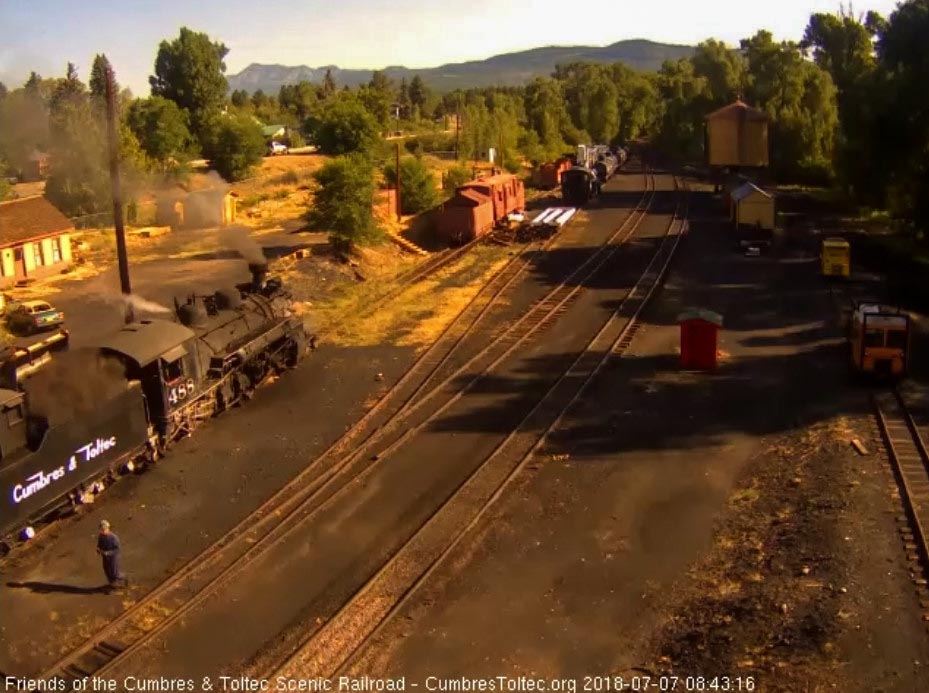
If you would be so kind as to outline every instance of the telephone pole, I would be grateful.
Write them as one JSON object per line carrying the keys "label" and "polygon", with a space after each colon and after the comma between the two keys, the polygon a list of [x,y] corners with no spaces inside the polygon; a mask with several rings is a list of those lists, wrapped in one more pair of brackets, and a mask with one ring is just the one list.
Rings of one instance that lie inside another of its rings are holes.
{"label": "telephone pole", "polygon": [[400,144],[398,140],[396,144],[396,200],[397,218],[398,222],[402,221],[402,216],[400,184],[401,180],[400,157]]}
{"label": "telephone pole", "polygon": [[461,99],[459,95],[456,113],[456,131],[455,152],[455,156],[457,162],[459,159],[459,153],[461,125]]}
{"label": "telephone pole", "polygon": [[[108,66],[106,72],[106,108],[110,174],[113,202],[114,227],[116,238],[119,273],[122,293],[127,296],[131,294],[131,288],[129,276],[128,261],[123,214],[122,194],[119,167],[119,149],[116,122],[117,115],[116,110],[114,88],[114,77],[112,68]],[[126,322],[130,322],[132,318],[132,311],[131,304],[127,304]]]}

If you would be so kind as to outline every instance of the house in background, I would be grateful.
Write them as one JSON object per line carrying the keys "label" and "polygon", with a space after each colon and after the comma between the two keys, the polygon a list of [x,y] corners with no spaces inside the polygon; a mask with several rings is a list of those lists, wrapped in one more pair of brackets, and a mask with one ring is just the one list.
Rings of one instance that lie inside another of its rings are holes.
{"label": "house in background", "polygon": [[43,196],[34,196],[0,203],[0,287],[8,287],[25,280],[60,273],[68,269],[72,260],[70,235],[75,231],[72,222],[68,219]]}
{"label": "house in background", "polygon": [[276,125],[268,125],[262,127],[262,133],[266,140],[275,140],[286,137],[287,133],[287,128],[283,125]]}
{"label": "house in background", "polygon": [[228,225],[236,220],[238,193],[222,188],[212,188],[189,192],[178,190],[160,196],[156,205],[156,225],[169,226],[173,229],[198,229]]}

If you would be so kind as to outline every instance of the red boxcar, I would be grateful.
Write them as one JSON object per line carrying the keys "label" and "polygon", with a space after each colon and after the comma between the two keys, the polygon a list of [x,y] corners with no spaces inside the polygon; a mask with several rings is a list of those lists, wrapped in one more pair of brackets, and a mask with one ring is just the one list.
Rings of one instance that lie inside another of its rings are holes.
{"label": "red boxcar", "polygon": [[488,177],[472,181],[458,188],[452,198],[446,202],[439,217],[439,234],[450,243],[462,243],[467,242],[487,232],[505,219],[508,214],[525,209],[525,190],[522,181],[512,174],[497,174]]}
{"label": "red boxcar", "polygon": [[562,173],[571,167],[571,163],[569,159],[565,158],[561,158],[553,162],[542,164],[539,170],[539,183],[540,187],[550,189],[556,188],[560,186]]}

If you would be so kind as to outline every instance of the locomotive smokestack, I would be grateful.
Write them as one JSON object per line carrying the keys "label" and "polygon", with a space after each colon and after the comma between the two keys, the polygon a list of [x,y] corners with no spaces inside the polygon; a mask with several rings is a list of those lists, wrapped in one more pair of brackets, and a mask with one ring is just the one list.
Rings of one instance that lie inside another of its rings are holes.
{"label": "locomotive smokestack", "polygon": [[268,273],[268,266],[266,262],[262,263],[250,262],[248,266],[252,275],[254,290],[259,291],[263,286]]}

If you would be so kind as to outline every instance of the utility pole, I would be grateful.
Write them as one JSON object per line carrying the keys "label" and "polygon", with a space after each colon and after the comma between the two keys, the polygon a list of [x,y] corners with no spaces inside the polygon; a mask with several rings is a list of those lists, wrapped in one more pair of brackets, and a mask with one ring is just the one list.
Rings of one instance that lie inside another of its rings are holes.
{"label": "utility pole", "polygon": [[456,132],[455,155],[456,161],[460,160],[459,159],[459,153],[461,125],[461,99],[459,95],[456,113]]}
{"label": "utility pole", "polygon": [[396,144],[396,200],[397,218],[398,222],[402,221],[402,216],[400,184],[401,180],[400,157],[400,144],[398,140]]}
{"label": "utility pole", "polygon": [[[114,75],[111,67],[107,67],[106,74],[106,105],[110,176],[113,200],[114,229],[116,237],[119,273],[122,293],[128,297],[131,293],[123,214],[122,195],[119,167],[119,151],[116,122],[117,115],[116,110],[114,88]],[[133,318],[131,303],[127,303],[126,322],[131,322]]]}

